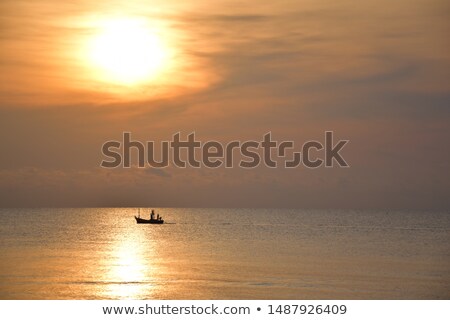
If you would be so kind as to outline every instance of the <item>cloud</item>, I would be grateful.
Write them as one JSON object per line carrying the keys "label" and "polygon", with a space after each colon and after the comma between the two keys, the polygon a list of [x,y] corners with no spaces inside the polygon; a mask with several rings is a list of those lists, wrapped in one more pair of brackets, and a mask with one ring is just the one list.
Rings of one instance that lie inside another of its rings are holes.
{"label": "cloud", "polygon": [[[393,207],[448,208],[449,155],[446,138],[450,134],[449,115],[450,89],[446,5],[443,1],[417,1],[413,3],[379,1],[319,3],[315,1],[256,2],[232,8],[223,3],[185,3],[165,1],[156,12],[146,1],[134,1],[122,10],[162,23],[178,47],[183,67],[167,76],[168,81],[158,85],[134,88],[119,97],[115,92],[119,88],[98,83],[80,73],[78,62],[69,53],[93,30],[87,21],[97,12],[110,15],[121,2],[87,1],[65,4],[49,0],[33,4],[23,1],[2,1],[0,24],[0,139],[1,205],[59,205],[64,206],[131,205],[150,202],[166,206]],[[176,132],[187,134],[194,131],[201,140],[211,139],[221,141],[257,139],[270,130],[278,140],[286,139],[301,143],[309,139],[321,139],[325,130],[334,130],[339,138],[351,140],[347,152],[352,167],[348,170],[253,170],[249,171],[231,170],[152,169],[108,170],[99,169],[102,144],[108,140],[120,140],[123,131],[132,132],[134,138],[143,141],[168,140]]]}
{"label": "cloud", "polygon": [[166,178],[170,178],[171,176],[172,175],[162,169],[152,168],[154,167],[149,167],[145,169],[147,173],[152,174],[150,175],[155,175]]}

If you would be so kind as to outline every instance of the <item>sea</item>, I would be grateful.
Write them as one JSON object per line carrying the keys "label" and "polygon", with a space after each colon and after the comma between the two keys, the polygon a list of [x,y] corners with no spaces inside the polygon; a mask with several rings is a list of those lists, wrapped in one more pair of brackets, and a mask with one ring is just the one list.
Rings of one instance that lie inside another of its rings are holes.
{"label": "sea", "polygon": [[[270,209],[230,209],[154,208],[166,220],[164,225],[137,225],[133,216],[138,215],[139,208],[81,208],[40,209],[0,209],[0,299],[265,299],[450,299],[450,212]],[[140,208],[140,216],[148,219],[150,208]]]}

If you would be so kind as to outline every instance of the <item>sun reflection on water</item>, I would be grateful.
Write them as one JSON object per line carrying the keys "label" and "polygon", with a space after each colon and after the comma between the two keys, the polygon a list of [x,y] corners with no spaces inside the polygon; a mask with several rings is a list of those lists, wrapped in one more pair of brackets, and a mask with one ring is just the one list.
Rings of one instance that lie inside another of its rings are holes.
{"label": "sun reflection on water", "polygon": [[138,241],[140,237],[139,233],[143,230],[138,230],[137,234],[134,233],[130,236],[118,240],[111,249],[110,255],[107,259],[108,263],[105,281],[107,284],[104,294],[111,298],[126,299],[141,299],[148,298],[153,296],[158,287],[156,275],[161,272],[159,264],[158,253],[155,247],[150,243],[142,242]]}

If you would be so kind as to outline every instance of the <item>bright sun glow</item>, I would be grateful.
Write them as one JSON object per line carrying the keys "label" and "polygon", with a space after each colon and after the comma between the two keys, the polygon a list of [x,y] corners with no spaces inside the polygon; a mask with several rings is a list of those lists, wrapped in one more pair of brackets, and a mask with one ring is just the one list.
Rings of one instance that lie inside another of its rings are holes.
{"label": "bright sun glow", "polygon": [[127,85],[134,85],[149,81],[156,78],[167,62],[168,56],[167,49],[156,31],[151,29],[144,19],[131,19],[118,19],[105,21],[100,25],[99,31],[92,39],[89,49],[90,60],[94,68],[99,69],[102,80],[118,84]]}

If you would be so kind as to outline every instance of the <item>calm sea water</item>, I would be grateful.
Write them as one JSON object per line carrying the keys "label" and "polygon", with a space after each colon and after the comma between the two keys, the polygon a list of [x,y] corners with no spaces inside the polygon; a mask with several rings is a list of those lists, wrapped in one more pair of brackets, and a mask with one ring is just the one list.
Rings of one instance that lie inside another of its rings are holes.
{"label": "calm sea water", "polygon": [[157,209],[169,223],[164,225],[137,225],[133,217],[137,210],[129,208],[101,209],[0,209],[0,298],[5,299],[314,299],[318,298],[347,299],[395,299],[450,298],[450,213],[423,212],[330,211],[231,209]]}

